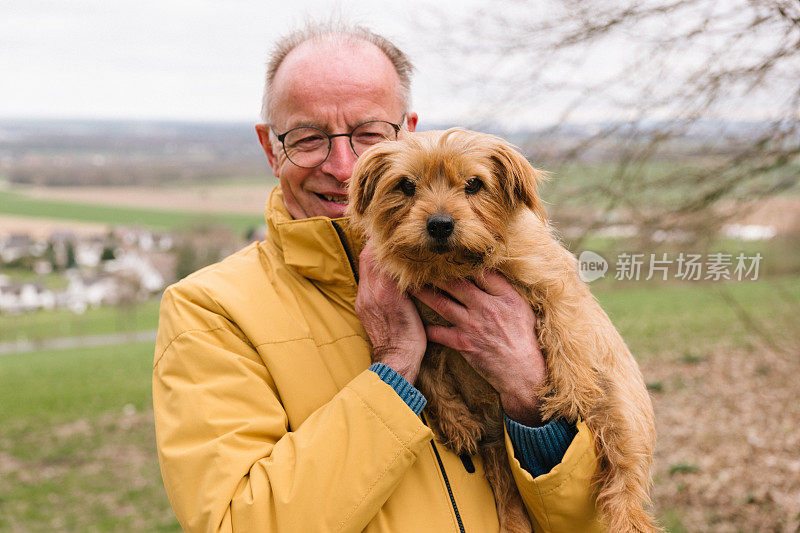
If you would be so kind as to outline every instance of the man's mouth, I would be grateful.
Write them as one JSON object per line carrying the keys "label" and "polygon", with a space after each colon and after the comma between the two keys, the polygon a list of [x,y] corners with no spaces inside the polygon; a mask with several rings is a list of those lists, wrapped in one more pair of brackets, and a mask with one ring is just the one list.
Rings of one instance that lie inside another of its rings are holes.
{"label": "man's mouth", "polygon": [[348,197],[340,195],[332,195],[322,194],[316,193],[318,197],[330,202],[336,203],[340,205],[348,205]]}

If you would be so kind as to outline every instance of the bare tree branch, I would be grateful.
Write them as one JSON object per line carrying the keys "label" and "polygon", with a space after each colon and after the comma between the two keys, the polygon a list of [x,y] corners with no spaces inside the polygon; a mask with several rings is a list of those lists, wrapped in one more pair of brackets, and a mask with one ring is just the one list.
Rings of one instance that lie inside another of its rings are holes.
{"label": "bare tree branch", "polygon": [[[536,164],[559,172],[580,163],[606,168],[602,174],[569,186],[567,195],[572,202],[590,199],[598,209],[582,230],[589,231],[617,221],[620,214],[642,228],[695,226],[701,215],[714,211],[722,217],[723,205],[768,196],[797,186],[800,145],[800,2],[784,0],[627,0],[553,0],[547,1],[499,0],[470,14],[438,13],[433,9],[427,16],[427,30],[443,37],[439,49],[448,51],[444,60],[453,62],[450,72],[476,70],[457,80],[460,87],[480,87],[486,103],[471,126],[489,127],[510,116],[520,116],[527,109],[545,109],[548,118],[521,127],[537,132],[518,143]],[[447,26],[448,32],[434,31]],[[558,196],[557,185],[550,191]]]}

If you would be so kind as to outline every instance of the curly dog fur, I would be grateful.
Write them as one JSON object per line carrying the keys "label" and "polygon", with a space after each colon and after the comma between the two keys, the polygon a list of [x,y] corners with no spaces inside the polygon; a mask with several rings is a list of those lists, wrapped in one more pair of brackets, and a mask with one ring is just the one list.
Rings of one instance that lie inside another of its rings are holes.
{"label": "curly dog fur", "polygon": [[[544,176],[509,144],[494,136],[457,129],[403,135],[397,142],[380,143],[360,157],[350,183],[350,215],[356,228],[373,241],[378,265],[404,289],[460,278],[480,278],[488,268],[502,273],[528,301],[537,315],[537,333],[548,371],[543,389],[529,392],[539,396],[543,419],[562,417],[573,422],[581,417],[593,434],[598,463],[594,480],[598,507],[610,532],[653,531],[657,529],[649,512],[650,471],[655,439],[652,405],[640,372],[627,347],[578,274],[576,260],[554,236],[538,196],[538,185]],[[502,531],[531,532],[531,525],[513,479],[504,445],[503,415],[497,393],[457,352],[432,343],[425,354],[416,385],[427,398],[430,424],[446,445],[457,453],[480,454],[495,498]],[[431,215],[450,215],[455,223],[444,247],[426,227]],[[423,321],[443,324],[443,319],[418,302]]]}

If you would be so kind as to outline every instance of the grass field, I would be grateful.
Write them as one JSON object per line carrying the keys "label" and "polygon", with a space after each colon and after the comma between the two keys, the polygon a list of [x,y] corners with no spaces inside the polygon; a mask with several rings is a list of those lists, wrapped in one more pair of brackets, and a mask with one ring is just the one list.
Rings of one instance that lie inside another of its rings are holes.
{"label": "grass field", "polygon": [[[592,287],[594,293],[628,344],[632,352],[640,360],[674,355],[687,356],[713,350],[751,349],[754,343],[774,342],[779,344],[794,332],[795,313],[800,312],[800,276],[786,276],[769,280],[750,282],[658,285],[649,288],[646,283],[619,285],[610,284]],[[724,295],[735,303],[732,307]]]}
{"label": "grass field", "polygon": [[68,310],[39,311],[32,313],[16,315],[0,314],[0,342],[27,341],[55,338],[153,330],[157,327],[159,300],[155,299],[128,307],[111,307],[89,308],[82,314],[76,314]]}
{"label": "grass field", "polygon": [[[656,473],[656,509],[670,531],[752,531],[768,524],[777,532],[792,526],[794,495],[800,496],[800,475],[791,476],[793,442],[798,442],[796,408],[787,403],[800,394],[796,381],[786,378],[797,371],[797,360],[764,352],[763,334],[782,344],[798,338],[791,320],[800,308],[800,276],[725,285],[724,289],[758,322],[748,326],[719,294],[719,285],[602,284],[592,287],[640,361],[656,405],[660,436]],[[163,489],[155,453],[150,386],[153,354],[150,343],[0,357],[0,531],[165,531],[178,530]],[[115,326],[108,313],[89,311],[83,317],[85,331],[98,332]],[[148,329],[156,326],[156,301],[140,308],[141,325]],[[30,333],[40,335],[51,316],[31,315]],[[753,442],[753,431],[765,431],[770,438]],[[720,479],[735,480],[730,490]],[[9,324],[0,322],[2,332]]]}
{"label": "grass field", "polygon": [[[542,197],[554,205],[564,207],[569,206],[582,208],[607,206],[609,202],[609,191],[623,191],[639,205],[664,206],[681,202],[696,196],[702,184],[691,178],[698,170],[715,168],[720,163],[712,158],[698,157],[694,158],[652,158],[647,161],[628,165],[621,165],[611,162],[593,161],[589,163],[576,162],[557,168],[544,168],[550,172],[549,179],[542,185]],[[773,170],[761,178],[765,184],[767,179],[774,183],[789,179],[795,184],[782,192],[783,197],[796,197],[800,192],[800,184],[795,180],[800,170],[799,164],[790,164],[785,167]]]}
{"label": "grass field", "polygon": [[[0,213],[19,216],[52,218],[83,222],[93,222],[117,225],[143,226],[160,229],[179,229],[195,227],[199,225],[221,225],[229,227],[238,234],[242,235],[251,227],[263,224],[263,216],[250,214],[195,212],[186,212],[127,207],[115,207],[97,204],[38,199],[22,194],[0,190]],[[153,190],[153,195],[162,193]]]}
{"label": "grass field", "polygon": [[148,343],[120,346],[0,357],[0,526],[1,531],[179,531],[162,486],[155,453],[150,380],[154,348]]}

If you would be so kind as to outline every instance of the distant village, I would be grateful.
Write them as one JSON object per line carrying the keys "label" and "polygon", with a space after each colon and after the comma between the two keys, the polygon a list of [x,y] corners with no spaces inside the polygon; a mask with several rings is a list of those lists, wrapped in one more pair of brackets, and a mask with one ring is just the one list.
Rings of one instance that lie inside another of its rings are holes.
{"label": "distant village", "polygon": [[15,314],[41,310],[68,309],[79,314],[90,307],[132,304],[146,300],[157,294],[176,278],[176,239],[168,234],[160,234],[144,228],[119,227],[99,235],[81,235],[67,231],[56,231],[45,237],[37,237],[24,233],[13,233],[0,237],[0,314]]}
{"label": "distant village", "polygon": [[[0,234],[0,314],[18,314],[42,310],[66,309],[79,314],[91,307],[132,305],[149,299],[161,293],[167,285],[206,265],[216,262],[252,240],[262,240],[265,236],[265,227],[253,227],[244,241],[225,227],[203,227],[189,233],[158,232],[151,229],[119,226],[102,233],[89,234],[63,230],[35,234],[23,232]],[[775,226],[724,225],[721,235],[743,241],[768,240],[776,236]],[[598,234],[617,237],[631,235],[620,230],[636,230],[631,226],[616,226]],[[654,240],[682,241],[681,235],[654,236]]]}

